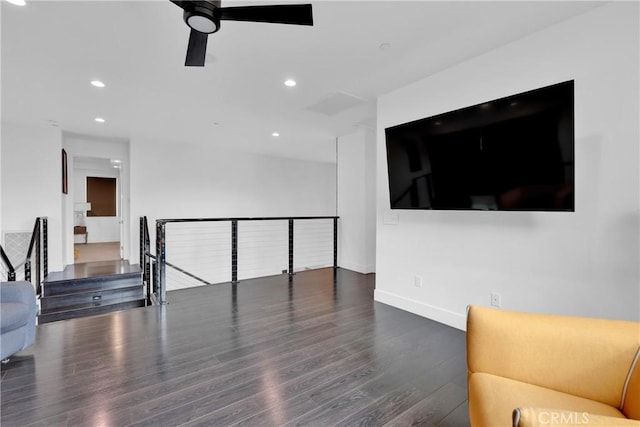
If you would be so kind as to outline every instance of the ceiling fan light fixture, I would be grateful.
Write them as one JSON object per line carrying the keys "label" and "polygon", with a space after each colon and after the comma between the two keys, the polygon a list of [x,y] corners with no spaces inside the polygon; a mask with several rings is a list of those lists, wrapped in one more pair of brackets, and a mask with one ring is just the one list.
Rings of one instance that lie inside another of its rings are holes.
{"label": "ceiling fan light fixture", "polygon": [[197,31],[205,34],[209,34],[213,33],[217,31],[218,27],[215,22],[208,17],[194,14],[186,18],[186,22],[189,27]]}
{"label": "ceiling fan light fixture", "polygon": [[184,9],[184,20],[187,25],[194,30],[204,34],[211,34],[219,30],[220,26],[220,17],[218,12],[216,12],[218,9],[219,3],[210,3],[205,1],[203,2],[194,2],[192,3]]}

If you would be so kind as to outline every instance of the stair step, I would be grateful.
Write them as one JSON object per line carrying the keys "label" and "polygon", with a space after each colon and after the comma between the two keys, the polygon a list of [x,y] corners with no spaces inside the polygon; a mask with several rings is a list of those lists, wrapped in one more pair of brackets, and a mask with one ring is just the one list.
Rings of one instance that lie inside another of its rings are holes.
{"label": "stair step", "polygon": [[68,307],[63,310],[43,313],[38,316],[38,323],[41,324],[81,317],[92,316],[111,312],[118,311],[145,306],[145,299],[135,299],[135,300],[116,302],[112,300],[108,302],[101,302],[90,304],[83,304],[72,307]]}
{"label": "stair step", "polygon": [[68,294],[61,294],[53,296],[46,296],[41,298],[41,312],[46,313],[57,311],[56,309],[63,309],[67,310],[75,306],[82,306],[86,304],[93,304],[110,301],[128,299],[126,300],[137,299],[142,299],[144,296],[143,287],[139,282],[130,287],[101,290],[94,290],[87,292],[76,292]]}
{"label": "stair step", "polygon": [[41,309],[41,314],[51,314],[63,312],[79,311],[96,307],[101,307],[123,303],[141,300],[145,301],[141,294],[139,295],[131,296],[115,297],[109,300],[102,301],[102,300],[72,304],[46,309]]}
{"label": "stair step", "polygon": [[140,272],[127,273],[109,276],[102,276],[54,281],[46,281],[43,285],[43,297],[59,296],[80,293],[85,293],[109,290],[114,289],[128,288],[142,284],[142,277]]}

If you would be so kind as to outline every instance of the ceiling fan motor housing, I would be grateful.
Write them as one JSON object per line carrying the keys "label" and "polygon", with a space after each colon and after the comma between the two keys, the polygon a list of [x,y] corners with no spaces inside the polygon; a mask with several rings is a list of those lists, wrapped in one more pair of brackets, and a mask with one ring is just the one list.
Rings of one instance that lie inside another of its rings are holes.
{"label": "ceiling fan motor housing", "polygon": [[221,0],[206,0],[204,1],[189,1],[184,9],[183,17],[186,24],[194,30],[206,34],[216,33],[220,28],[220,8]]}

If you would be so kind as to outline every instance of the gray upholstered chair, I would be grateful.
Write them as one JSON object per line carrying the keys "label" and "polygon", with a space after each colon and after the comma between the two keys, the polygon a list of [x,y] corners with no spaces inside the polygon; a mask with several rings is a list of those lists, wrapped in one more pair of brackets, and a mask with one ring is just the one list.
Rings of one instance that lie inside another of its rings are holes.
{"label": "gray upholstered chair", "polygon": [[35,332],[37,309],[35,292],[32,284],[24,281],[18,282],[0,282],[0,359],[4,360],[15,353],[24,349],[34,343],[35,339]]}

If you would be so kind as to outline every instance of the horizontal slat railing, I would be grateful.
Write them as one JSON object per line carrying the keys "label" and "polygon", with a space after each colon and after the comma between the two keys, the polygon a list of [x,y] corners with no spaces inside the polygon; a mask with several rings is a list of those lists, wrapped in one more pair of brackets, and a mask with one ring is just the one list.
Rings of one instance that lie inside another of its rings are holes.
{"label": "horizontal slat railing", "polygon": [[188,287],[230,282],[234,284],[241,280],[286,273],[293,277],[295,271],[328,267],[337,268],[337,216],[299,216],[295,217],[250,217],[216,218],[160,219],[156,221],[156,255],[150,254],[145,217],[141,218],[141,263],[146,266],[154,260],[153,278],[147,276],[153,283],[152,293],[157,303],[166,304],[166,291]]}

